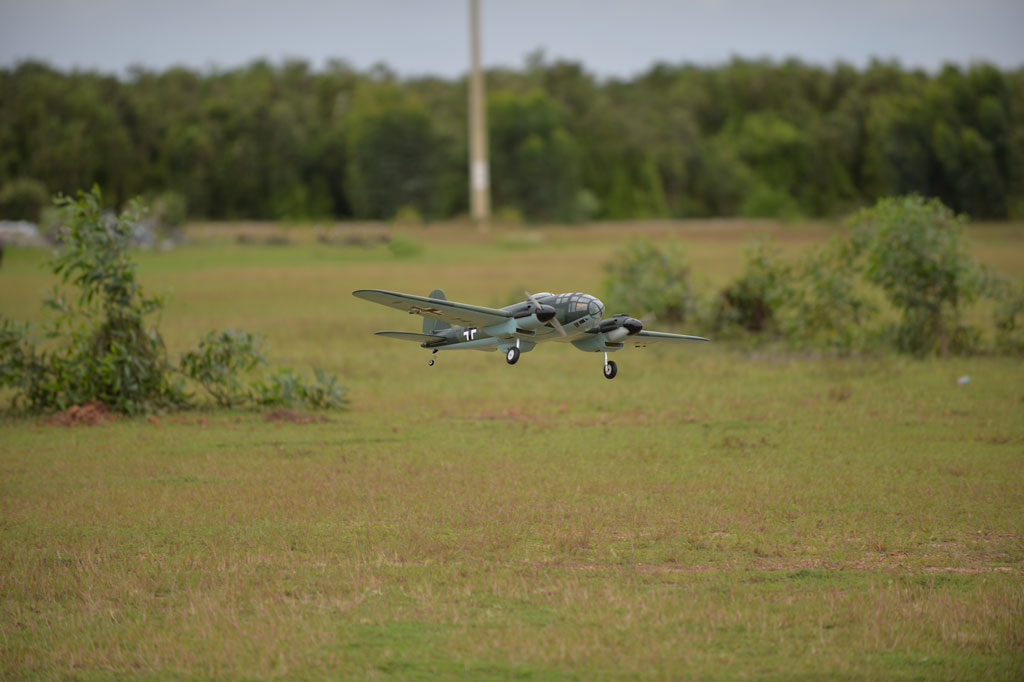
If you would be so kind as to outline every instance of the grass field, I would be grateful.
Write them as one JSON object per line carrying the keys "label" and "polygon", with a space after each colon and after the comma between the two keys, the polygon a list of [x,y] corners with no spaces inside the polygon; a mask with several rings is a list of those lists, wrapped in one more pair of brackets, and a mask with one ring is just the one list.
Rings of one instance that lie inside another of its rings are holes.
{"label": "grass field", "polygon": [[[721,284],[741,269],[743,244],[754,233],[773,232],[790,255],[828,236],[830,226],[723,223],[473,233],[446,226],[408,232],[426,248],[416,257],[396,260],[386,248],[317,244],[310,229],[247,226],[256,241],[277,232],[294,242],[286,246],[238,245],[220,227],[196,226],[192,244],[167,253],[140,253],[140,276],[149,290],[172,293],[161,325],[173,353],[187,348],[208,328],[243,327],[266,336],[271,359],[307,373],[314,364],[340,376],[352,408],[310,423],[269,422],[259,413],[210,410],[75,428],[47,426],[42,418],[6,417],[0,423],[0,679],[694,679],[1021,680],[1024,673],[1024,368],[1019,358],[910,359],[896,356],[832,359],[706,344],[618,352],[619,378],[603,379],[600,355],[544,345],[509,368],[496,353],[442,353],[435,368],[416,345],[371,337],[376,329],[418,330],[420,320],[353,298],[349,291],[370,286],[424,294],[439,286],[453,299],[493,306],[511,302],[517,290],[601,292],[602,267],[626,233],[679,234],[705,286]],[[0,274],[0,313],[38,321],[41,290],[51,284],[38,251],[8,250]],[[984,225],[972,231],[978,259],[1024,277],[1024,228]]]}

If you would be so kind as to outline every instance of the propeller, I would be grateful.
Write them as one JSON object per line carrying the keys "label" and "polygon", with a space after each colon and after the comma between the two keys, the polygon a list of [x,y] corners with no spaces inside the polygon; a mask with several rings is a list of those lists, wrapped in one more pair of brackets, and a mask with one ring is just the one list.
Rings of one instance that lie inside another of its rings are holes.
{"label": "propeller", "polygon": [[557,320],[555,307],[541,303],[536,297],[527,291],[525,291],[527,298],[534,307],[535,313],[538,319],[542,322],[549,322],[561,336],[565,336],[566,332],[560,322]]}

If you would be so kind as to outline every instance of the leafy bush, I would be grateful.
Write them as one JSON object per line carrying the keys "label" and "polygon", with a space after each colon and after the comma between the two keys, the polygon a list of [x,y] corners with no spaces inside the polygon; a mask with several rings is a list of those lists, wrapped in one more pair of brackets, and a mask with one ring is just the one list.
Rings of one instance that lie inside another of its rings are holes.
{"label": "leafy bush", "polygon": [[186,221],[187,217],[187,200],[183,194],[172,191],[166,191],[159,194],[152,202],[150,209],[150,214],[154,219],[157,227],[163,234],[172,235],[178,233]]}
{"label": "leafy bush", "polygon": [[421,243],[403,232],[396,232],[388,242],[387,247],[390,252],[395,258],[404,259],[412,258],[421,254],[424,248]]}
{"label": "leafy bush", "polygon": [[180,364],[183,372],[202,386],[214,399],[217,405],[228,407],[244,404],[252,399],[241,377],[267,362],[261,351],[261,340],[249,332],[229,329],[220,332],[210,331],[201,339],[197,348],[182,354]]}
{"label": "leafy bush", "polygon": [[691,287],[689,263],[683,246],[678,241],[670,241],[661,248],[646,238],[635,238],[627,241],[606,266],[608,274],[605,284],[607,309],[636,315],[653,313],[660,319],[673,322],[687,321],[694,316],[697,306],[697,300]]}
{"label": "leafy bush", "polygon": [[28,178],[19,178],[6,183],[0,188],[0,219],[13,220],[24,220],[34,222],[39,222],[41,213],[48,201],[48,196],[44,185],[39,181]]}
{"label": "leafy bush", "polygon": [[403,205],[398,207],[393,219],[393,224],[409,227],[418,227],[423,225],[423,218],[420,212],[415,206],[407,205]]}
{"label": "leafy bush", "polygon": [[810,253],[793,266],[783,263],[777,248],[762,239],[747,247],[747,265],[741,276],[720,292],[712,308],[711,326],[718,333],[740,330],[767,338],[783,338],[796,348],[821,348],[845,353],[868,346],[871,338],[870,322],[878,310],[863,292],[850,249],[843,240],[835,240],[820,250]]}
{"label": "leafy bush", "polygon": [[268,406],[285,405],[304,403],[310,407],[320,409],[337,407],[344,402],[344,388],[339,385],[335,377],[315,368],[315,384],[304,384],[299,377],[287,369],[283,369],[265,382],[254,384],[255,394],[253,399],[259,404]]}
{"label": "leafy bush", "polygon": [[200,384],[219,406],[230,407],[241,405],[291,405],[303,403],[313,408],[336,408],[344,404],[344,388],[339,385],[335,377],[327,374],[318,368],[314,369],[315,383],[306,384],[290,370],[285,368],[263,381],[244,382],[242,378],[258,367],[267,365],[267,361],[262,351],[264,345],[260,337],[249,332],[229,329],[219,332],[209,331],[196,349],[181,355],[181,369],[186,375]]}
{"label": "leafy bush", "polygon": [[[937,201],[909,196],[885,199],[851,217],[849,233],[808,254],[792,267],[782,262],[777,250],[762,241],[747,248],[745,271],[704,305],[690,287],[690,272],[683,249],[677,242],[660,247],[643,238],[628,241],[607,266],[606,297],[609,309],[639,313],[650,311],[670,321],[696,320],[722,336],[741,331],[766,339],[782,338],[795,347],[822,349],[847,353],[891,346],[898,351],[919,355],[975,352],[981,350],[1024,353],[1024,284],[989,272],[971,258],[964,235],[964,220]],[[994,301],[995,343],[983,346],[981,331],[963,321],[967,308],[984,296]],[[887,302],[899,317],[898,323],[886,323],[882,314]]]}
{"label": "leafy bush", "polygon": [[847,242],[838,239],[831,242],[821,250],[807,255],[791,270],[792,280],[786,291],[787,296],[780,306],[779,323],[782,334],[793,345],[800,348],[822,348],[845,353],[865,348],[872,342],[874,334],[871,324],[879,310],[866,294],[852,253]]}
{"label": "leafy bush", "polygon": [[[804,257],[794,268],[784,268],[762,247],[750,251],[746,272],[719,296],[714,323],[717,329],[740,326],[752,332],[764,331],[764,323],[771,318],[785,339],[797,347],[830,349],[845,353],[891,344],[899,351],[921,355],[971,352],[981,348],[981,331],[963,322],[965,309],[984,295],[996,300],[996,350],[1017,352],[1024,347],[1024,338],[1016,320],[1024,310],[1024,294],[1017,283],[990,274],[970,257],[963,234],[964,220],[937,201],[910,196],[881,200],[874,207],[860,211],[850,220],[851,232]],[[888,326],[879,323],[881,301],[887,301],[899,315],[899,323]]]}
{"label": "leafy bush", "polygon": [[777,308],[791,297],[791,269],[782,262],[776,249],[763,239],[746,248],[746,266],[742,275],[720,292],[713,307],[712,327],[719,333],[730,328],[739,328],[752,333],[764,333],[774,327]]}
{"label": "leafy bush", "polygon": [[[186,377],[201,384],[220,405],[263,404],[265,395],[276,395],[280,402],[301,401],[316,407],[340,407],[344,399],[334,379],[318,372],[316,385],[305,386],[291,375],[251,383],[246,391],[239,376],[266,362],[259,351],[259,339],[246,332],[209,332],[197,349],[184,354],[176,367],[168,359],[164,342],[155,326],[147,326],[146,319],[163,309],[163,298],[146,296],[135,278],[135,266],[128,254],[134,232],[143,210],[136,202],[127,211],[109,219],[104,214],[98,188],[89,193],[81,193],[77,201],[62,196],[56,201],[61,211],[61,248],[50,263],[62,286],[77,288],[77,297],[69,297],[56,288],[44,303],[57,317],[41,331],[50,344],[40,345],[27,325],[0,318],[0,386],[15,389],[14,403],[35,410],[55,410],[99,400],[115,411],[131,414],[194,405],[184,386]],[[278,391],[275,387],[285,381],[293,388],[287,392]]]}
{"label": "leafy bush", "polygon": [[61,409],[99,399],[116,411],[130,413],[186,405],[187,397],[180,381],[173,381],[162,338],[155,328],[147,328],[143,320],[163,307],[162,298],[146,296],[135,280],[135,267],[127,253],[142,208],[137,203],[111,221],[104,216],[99,191],[93,191],[76,202],[63,196],[56,201],[61,211],[61,247],[50,264],[63,285],[77,287],[78,298],[69,298],[55,288],[43,304],[58,316],[44,331],[47,338],[60,340],[55,348],[37,346],[27,327],[6,323],[2,375],[5,385],[18,389],[15,401],[23,400],[33,409]]}
{"label": "leafy bush", "polygon": [[901,320],[895,330],[894,340],[898,349],[920,355],[937,352],[943,355],[972,350],[979,334],[962,323],[963,310],[983,293],[984,273],[970,255],[963,237],[964,219],[956,215],[937,200],[911,196],[881,199],[874,207],[860,211],[850,221],[854,227],[851,243],[855,256],[863,261],[863,278],[881,289],[891,304],[901,312]]}
{"label": "leafy bush", "polygon": [[997,351],[1016,353],[1024,353],[1024,282],[1010,280],[1003,277],[991,277],[986,294],[995,301],[994,324],[996,330],[995,347]]}

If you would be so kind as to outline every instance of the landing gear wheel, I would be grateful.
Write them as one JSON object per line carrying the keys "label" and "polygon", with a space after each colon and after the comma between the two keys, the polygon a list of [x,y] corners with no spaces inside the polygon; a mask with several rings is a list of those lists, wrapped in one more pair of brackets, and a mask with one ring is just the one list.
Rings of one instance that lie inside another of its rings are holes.
{"label": "landing gear wheel", "polygon": [[608,361],[604,366],[604,376],[608,379],[613,379],[617,374],[617,364],[613,361]]}
{"label": "landing gear wheel", "polygon": [[510,365],[514,365],[518,360],[520,356],[520,349],[517,347],[512,347],[508,349],[506,356],[506,362]]}
{"label": "landing gear wheel", "polygon": [[428,366],[434,366],[435,362],[436,361],[432,358],[431,358],[428,363]]}

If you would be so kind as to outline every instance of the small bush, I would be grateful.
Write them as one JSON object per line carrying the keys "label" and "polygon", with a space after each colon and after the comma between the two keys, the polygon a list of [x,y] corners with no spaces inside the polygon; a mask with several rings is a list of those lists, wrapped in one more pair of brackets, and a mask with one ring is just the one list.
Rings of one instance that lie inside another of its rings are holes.
{"label": "small bush", "polygon": [[197,348],[181,355],[180,366],[184,373],[203,387],[220,406],[231,407],[249,402],[252,398],[241,378],[266,362],[261,350],[261,340],[249,332],[229,329],[220,332],[210,331],[201,339]]}
{"label": "small bush", "polygon": [[397,210],[393,220],[393,224],[409,227],[418,227],[423,225],[423,218],[421,213],[415,206],[407,205],[402,205]]}
{"label": "small bush", "polygon": [[860,211],[851,220],[854,230],[851,243],[855,257],[861,260],[864,279],[881,289],[889,301],[903,315],[893,335],[898,350],[919,354],[965,352],[974,349],[979,334],[962,323],[963,310],[983,293],[984,273],[970,255],[963,237],[964,218],[956,215],[937,200],[926,200],[918,196],[881,199],[874,207]]}
{"label": "small bush", "polygon": [[991,277],[986,294],[995,301],[993,321],[996,329],[995,346],[996,351],[1018,354],[1024,352],[1024,282],[1011,280],[1001,277]]}
{"label": "small bush", "polygon": [[[156,326],[145,321],[163,308],[163,298],[146,296],[135,278],[135,266],[128,255],[135,229],[143,212],[139,203],[111,219],[104,214],[98,188],[74,201],[65,197],[58,198],[62,246],[50,264],[61,285],[77,289],[77,297],[67,295],[55,288],[44,304],[57,317],[42,330],[49,344],[40,345],[29,326],[0,317],[0,386],[15,389],[14,405],[38,411],[63,410],[71,406],[99,401],[118,412],[134,414],[195,404],[185,389],[186,378],[197,382],[206,389],[219,405],[264,404],[266,395],[276,395],[279,403],[293,400],[317,407],[340,407],[343,403],[342,391],[333,378],[317,372],[317,384],[305,386],[290,373],[243,385],[242,376],[264,362],[258,338],[246,332],[209,332],[197,349],[184,354],[176,367],[168,359],[165,346]],[[286,381],[290,388],[286,393],[275,388]]]}
{"label": "small bush", "polygon": [[578,191],[574,200],[570,218],[570,222],[585,222],[593,220],[599,216],[602,209],[602,205],[600,200],[594,192],[584,188]]}
{"label": "small bush", "polygon": [[173,191],[165,191],[157,196],[152,202],[150,214],[155,221],[157,229],[165,235],[176,235],[187,220],[187,201],[184,195]]}
{"label": "small bush", "polygon": [[135,266],[128,255],[135,226],[141,216],[142,208],[137,203],[111,220],[104,214],[98,189],[74,201],[66,197],[58,198],[62,245],[50,265],[64,287],[76,287],[79,295],[70,298],[56,288],[43,304],[58,316],[44,331],[46,337],[58,340],[56,347],[39,347],[27,326],[5,325],[4,355],[0,361],[5,384],[18,390],[15,401],[23,401],[34,410],[59,410],[97,400],[120,412],[133,413],[186,405],[188,399],[179,381],[173,380],[163,341],[156,328],[145,325],[145,319],[163,308],[162,298],[146,296],[135,279]]}
{"label": "small bush", "polygon": [[[697,320],[720,335],[743,332],[764,339],[782,338],[796,348],[826,350],[843,354],[887,348],[917,355],[984,352],[1024,353],[1024,284],[989,272],[971,258],[963,232],[964,220],[937,201],[910,196],[885,199],[851,217],[848,233],[811,252],[793,266],[783,264],[777,251],[764,241],[748,247],[746,268],[738,278],[703,304],[690,287],[690,273],[682,247],[672,242],[663,249],[644,239],[630,240],[607,265],[606,298],[609,311],[652,312],[669,321]],[[994,301],[995,343],[984,341],[981,330],[965,323],[965,311],[983,296]],[[900,318],[896,323],[886,322],[887,303]]]}
{"label": "small bush", "polygon": [[503,205],[494,212],[493,220],[496,224],[505,225],[520,226],[525,222],[521,211],[517,208],[513,206]]}
{"label": "small bush", "polygon": [[49,199],[45,186],[39,181],[29,178],[20,178],[5,183],[0,189],[0,220],[22,220],[36,223],[40,221],[41,213]]}
{"label": "small bush", "polygon": [[693,318],[698,303],[691,287],[689,263],[683,246],[675,241],[670,241],[662,247],[645,238],[636,238],[628,241],[613,257],[612,261],[606,265],[608,276],[605,283],[607,310],[611,312],[628,312],[635,315],[652,313],[662,320],[673,322],[683,322]]}
{"label": "small bush", "polygon": [[414,258],[422,253],[424,248],[421,243],[406,234],[402,232],[396,232],[388,242],[387,248],[395,258],[404,259]]}
{"label": "small bush", "polygon": [[867,348],[874,341],[875,334],[871,326],[879,310],[866,294],[855,262],[846,242],[840,239],[831,242],[822,249],[805,256],[792,271],[792,278],[785,301],[780,305],[779,320],[780,330],[789,343],[799,348],[819,348],[846,353]]}
{"label": "small bush", "polygon": [[306,384],[289,369],[283,368],[278,373],[271,376],[268,381],[253,384],[255,403],[267,406],[285,406],[303,403],[314,409],[336,408],[344,403],[344,388],[338,384],[336,378],[317,368],[314,372],[315,384]]}
{"label": "small bush", "polygon": [[737,327],[751,333],[759,334],[774,330],[777,309],[791,297],[791,269],[781,261],[778,250],[762,239],[746,248],[746,266],[742,275],[720,292],[713,307],[712,327],[718,332]]}

